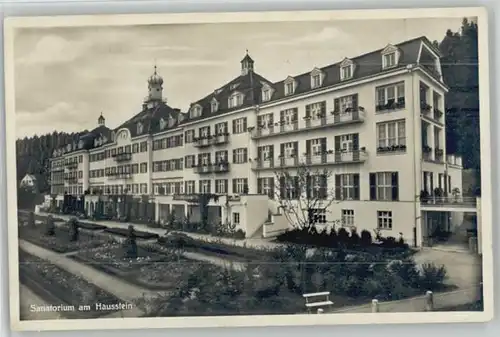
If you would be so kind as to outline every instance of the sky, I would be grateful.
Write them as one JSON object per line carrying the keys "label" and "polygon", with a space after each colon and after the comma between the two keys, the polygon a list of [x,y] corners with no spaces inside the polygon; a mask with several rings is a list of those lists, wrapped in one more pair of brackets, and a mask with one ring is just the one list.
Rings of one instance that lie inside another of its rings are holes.
{"label": "sky", "polygon": [[97,117],[102,113],[106,119],[106,125],[113,128],[139,112],[147,92],[147,78],[152,74],[155,63],[164,81],[163,95],[170,106],[186,111],[191,103],[207,95],[239,75],[241,61],[247,50],[255,62],[255,71],[271,81],[283,80],[288,76],[302,73],[340,61],[345,57],[353,57],[423,35],[432,40],[442,41],[447,29],[458,32],[462,20],[458,18],[439,18],[435,19],[417,19],[309,22],[242,23],[92,27],[25,28],[17,29],[14,42],[14,64],[17,138],[56,131],[76,132],[97,127]]}

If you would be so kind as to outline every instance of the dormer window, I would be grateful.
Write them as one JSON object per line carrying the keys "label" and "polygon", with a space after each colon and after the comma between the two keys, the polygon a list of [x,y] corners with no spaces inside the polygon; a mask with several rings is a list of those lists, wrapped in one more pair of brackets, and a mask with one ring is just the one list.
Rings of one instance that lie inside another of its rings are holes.
{"label": "dormer window", "polygon": [[295,89],[295,81],[292,77],[288,77],[285,81],[284,86],[285,84],[285,95],[291,95],[294,93]]}
{"label": "dormer window", "polygon": [[323,73],[320,69],[316,68],[311,72],[311,87],[312,89],[317,88],[321,86],[323,81]]}
{"label": "dormer window", "polygon": [[261,91],[262,97],[262,101],[265,102],[271,100],[271,98],[273,94],[273,89],[269,84],[265,83],[263,83]]}
{"label": "dormer window", "polygon": [[80,140],[78,144],[78,148],[81,149],[82,149],[84,144],[83,140]]}
{"label": "dormer window", "polygon": [[167,124],[163,118],[161,118],[159,123],[160,127],[160,130],[166,129],[165,128]]}
{"label": "dormer window", "polygon": [[382,65],[383,69],[391,68],[397,66],[399,59],[399,52],[398,48],[392,45],[388,45],[382,52]]}
{"label": "dormer window", "polygon": [[143,124],[139,122],[137,125],[137,134],[141,134],[143,131]]}
{"label": "dormer window", "polygon": [[190,113],[190,117],[193,118],[200,117],[201,115],[201,110],[202,112],[201,106],[197,105],[196,105],[194,106],[193,106]]}
{"label": "dormer window", "polygon": [[354,65],[353,61],[347,58],[345,58],[340,64],[340,80],[342,81],[352,79],[354,71]]}
{"label": "dormer window", "polygon": [[228,104],[229,108],[234,108],[242,105],[243,103],[243,95],[237,91],[230,96],[228,100]]}
{"label": "dormer window", "polygon": [[173,116],[170,115],[168,119],[168,125],[169,127],[173,127],[175,124],[175,118],[174,120]]}
{"label": "dormer window", "polygon": [[214,113],[218,111],[218,105],[219,105],[217,100],[214,97],[211,102],[211,112]]}

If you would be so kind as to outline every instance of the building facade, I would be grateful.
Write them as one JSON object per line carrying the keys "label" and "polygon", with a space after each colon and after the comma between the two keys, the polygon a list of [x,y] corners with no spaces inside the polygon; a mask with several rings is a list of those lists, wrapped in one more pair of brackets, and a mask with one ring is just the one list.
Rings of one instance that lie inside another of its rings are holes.
{"label": "building facade", "polygon": [[[443,224],[460,223],[464,209],[475,209],[473,202],[467,208],[462,189],[462,159],[446,152],[444,98],[448,89],[442,78],[439,52],[424,36],[320,68],[311,66],[311,71],[275,83],[256,73],[254,60],[247,54],[242,60],[240,73],[232,80],[191,105],[186,112],[170,107],[163,96],[163,80],[155,71],[148,81],[148,94],[139,113],[115,129],[106,128],[103,115],[99,117],[98,126],[77,142],[55,151],[52,160],[52,195],[87,195],[87,212],[93,209],[93,199],[113,195],[149,196],[149,202],[155,204],[155,219],[164,220],[173,212],[188,217],[196,213],[193,195],[214,194],[220,196],[209,202],[214,217],[245,231],[247,236],[276,233],[293,226],[280,206],[280,199],[294,199],[300,205],[303,194],[297,176],[305,166],[319,178],[311,180],[311,188],[319,199],[336,199],[325,208],[314,209],[320,226],[340,220],[343,225],[363,230],[379,229],[384,236],[402,237],[412,245],[421,246],[432,231]],[[277,178],[277,170],[286,171],[292,183]]]}

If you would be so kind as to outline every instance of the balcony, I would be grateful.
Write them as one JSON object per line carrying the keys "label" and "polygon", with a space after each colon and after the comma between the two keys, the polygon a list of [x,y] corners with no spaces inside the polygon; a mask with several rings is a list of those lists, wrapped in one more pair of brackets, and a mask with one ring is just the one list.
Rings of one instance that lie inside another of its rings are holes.
{"label": "balcony", "polygon": [[432,118],[431,117],[432,106],[425,102],[421,102],[420,105],[421,114],[424,116]]}
{"label": "balcony", "polygon": [[77,177],[64,177],[64,181],[70,184],[74,184],[78,183],[78,181]]}
{"label": "balcony", "polygon": [[207,137],[202,137],[204,138],[197,138],[193,140],[193,146],[199,148],[209,147],[211,144],[211,139]]}
{"label": "balcony", "polygon": [[433,116],[434,120],[439,121],[437,122],[441,121],[442,116],[443,118],[444,113],[440,110],[436,108],[434,108],[433,111]]}
{"label": "balcony", "polygon": [[123,153],[113,154],[112,156],[115,160],[117,162],[121,162],[130,161],[132,158],[132,153],[130,152],[127,152]]}
{"label": "balcony", "polygon": [[215,135],[211,137],[211,144],[216,145],[220,145],[227,144],[229,141],[229,133],[224,133],[226,134],[221,134]]}
{"label": "balcony", "polygon": [[199,174],[220,173],[224,173],[229,172],[229,163],[217,163],[213,164],[209,163],[208,164],[195,166],[194,169],[195,173]]}
{"label": "balcony", "polygon": [[430,196],[425,198],[420,197],[420,202],[422,210],[431,211],[448,211],[471,212],[475,212],[477,207],[477,197],[467,197],[459,195],[455,196],[451,196],[443,197]]}
{"label": "balcony", "polygon": [[328,152],[323,154],[313,155],[305,155],[301,157],[283,157],[271,160],[255,160],[252,164],[252,169],[257,170],[261,170],[277,168],[291,168],[298,167],[302,165],[313,166],[336,165],[362,163],[367,160],[368,156],[367,152],[362,150],[356,150],[358,151],[344,152],[341,151],[337,152]]}
{"label": "balcony", "polygon": [[319,115],[311,117],[305,117],[290,123],[284,124],[279,122],[260,126],[256,128],[251,128],[251,135],[253,139],[265,138],[287,134],[287,135],[306,130],[314,130],[323,128],[332,127],[348,124],[357,123],[362,123],[365,118],[365,113],[363,109],[352,111],[347,111],[342,113],[334,112],[330,112],[330,114],[324,115]]}
{"label": "balcony", "polygon": [[77,169],[78,167],[78,163],[76,162],[68,162],[70,163],[65,163],[65,167],[69,170]]}
{"label": "balcony", "polygon": [[132,174],[129,172],[109,172],[105,175],[110,179],[130,179],[132,178]]}

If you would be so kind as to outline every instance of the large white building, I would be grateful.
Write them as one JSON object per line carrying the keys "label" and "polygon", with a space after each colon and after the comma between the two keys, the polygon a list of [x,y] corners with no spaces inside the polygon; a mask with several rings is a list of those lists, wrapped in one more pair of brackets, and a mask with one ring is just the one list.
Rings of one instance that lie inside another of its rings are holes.
{"label": "large white building", "polygon": [[469,206],[462,194],[462,158],[446,153],[444,97],[448,89],[442,78],[439,51],[423,36],[320,68],[311,65],[311,71],[273,82],[256,73],[254,62],[248,54],[241,60],[241,72],[232,80],[191,105],[188,112],[184,113],[167,105],[162,93],[163,79],[155,72],[149,79],[148,95],[139,113],[115,129],[106,128],[104,116],[99,117],[98,127],[75,143],[55,151],[52,161],[52,194],[85,195],[85,207],[90,214],[94,209],[96,199],[109,195],[150,195],[149,202],[155,204],[155,219],[165,219],[171,211],[188,216],[196,209],[194,194],[209,193],[221,195],[217,201],[211,201],[212,215],[233,224],[245,231],[247,236],[276,233],[290,226],[283,213],[277,206],[276,194],[299,199],[298,185],[292,184],[280,187],[275,171],[284,168],[293,176],[299,166],[305,162],[312,170],[327,169],[332,175],[327,179],[317,179],[314,188],[319,192],[332,191],[336,200],[327,210],[318,209],[321,221],[331,222],[342,218],[344,225],[369,230],[380,229],[385,236],[402,237],[412,245],[421,246],[436,226],[460,225],[462,212],[476,210],[472,200]]}

